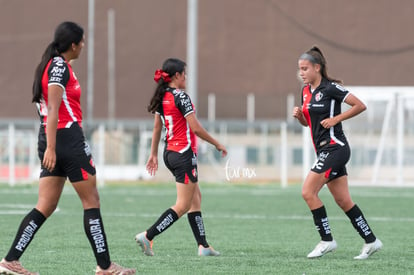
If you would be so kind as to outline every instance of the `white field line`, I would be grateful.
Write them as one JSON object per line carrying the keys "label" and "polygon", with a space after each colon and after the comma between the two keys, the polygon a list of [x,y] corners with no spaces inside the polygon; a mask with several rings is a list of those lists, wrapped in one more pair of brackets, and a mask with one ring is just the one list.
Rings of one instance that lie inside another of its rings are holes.
{"label": "white field line", "polygon": [[[312,219],[311,215],[272,215],[272,216],[252,214],[225,214],[227,213],[213,214],[203,213],[203,217],[214,219],[221,219],[252,220],[303,220],[307,220],[311,221]],[[24,215],[28,213],[33,207],[33,205],[19,204],[0,204],[0,215]],[[157,218],[161,213],[144,213],[140,214],[132,213],[117,213],[103,213],[103,216],[118,217],[126,217],[149,218]],[[369,217],[369,221],[386,222],[414,222],[414,217]],[[343,217],[335,216],[330,216],[328,220],[349,220],[344,215]],[[62,213],[59,207],[55,211],[55,213],[60,211],[59,215],[65,215],[72,216],[76,213],[68,213],[64,211]]]}
{"label": "white field line", "polygon": [[[11,203],[5,204],[0,203],[0,215],[23,215],[27,214],[30,210],[34,208],[36,206],[33,204],[13,204]],[[54,212],[55,213],[60,211],[60,209],[58,206]]]}
{"label": "white field line", "polygon": [[[277,187],[273,188],[264,188],[258,187],[254,189],[243,189],[243,187],[239,189],[234,188],[204,188],[200,185],[202,194],[221,195],[227,195],[246,194],[254,196],[286,196],[286,193],[300,195],[301,193],[300,189],[295,188],[281,189]],[[401,190],[400,188],[389,188],[389,191],[384,190],[370,191],[369,188],[356,188],[350,188],[351,197],[363,197],[386,198],[414,198],[414,188]],[[104,187],[99,189],[99,193],[102,195],[111,194],[109,195],[132,196],[157,196],[176,195],[176,190],[171,188],[163,189],[143,190],[138,186],[133,189],[125,189],[109,190]],[[0,199],[2,195],[10,194],[23,195],[38,195],[38,189],[24,190],[12,189],[1,190]],[[69,187],[63,190],[63,195],[72,195],[77,196],[76,192]],[[328,191],[324,188],[320,194],[330,195]]]}

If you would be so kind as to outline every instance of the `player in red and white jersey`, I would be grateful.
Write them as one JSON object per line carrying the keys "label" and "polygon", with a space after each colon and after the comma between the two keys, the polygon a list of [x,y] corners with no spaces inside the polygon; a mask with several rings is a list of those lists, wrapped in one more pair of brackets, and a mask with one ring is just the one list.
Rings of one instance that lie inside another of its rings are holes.
{"label": "player in red and white jersey", "polygon": [[47,118],[48,110],[47,112],[49,86],[55,85],[63,89],[62,100],[58,112],[59,119],[58,122],[57,129],[66,128],[70,128],[73,122],[77,122],[81,128],[82,126],[82,112],[80,102],[81,88],[70,63],[66,62],[62,56],[55,56],[47,64],[43,74],[41,82],[42,88],[42,97],[37,105],[41,121],[43,126],[46,126],[47,122]]}
{"label": "player in red and white jersey", "polygon": [[158,149],[163,125],[166,130],[165,140],[166,144],[163,156],[165,164],[175,177],[177,192],[177,199],[175,204],[164,212],[154,224],[144,232],[136,234],[136,241],[141,247],[145,255],[154,256],[152,246],[154,237],[162,233],[183,215],[187,213],[188,220],[198,245],[198,255],[203,256],[216,256],[220,254],[207,243],[206,238],[204,224],[201,213],[201,193],[198,183],[197,160],[197,150],[196,135],[214,146],[221,152],[224,158],[227,154],[227,150],[203,128],[196,116],[194,107],[189,96],[182,90],[186,88],[186,63],[178,59],[170,58],[163,63],[162,69],[156,70],[154,79],[158,85],[148,107],[148,111],[154,114],[154,125],[151,148],[151,153],[147,163],[147,171],[154,176],[158,168]]}
{"label": "player in red and white jersey", "polygon": [[[55,30],[54,40],[46,49],[41,61],[36,70],[33,88],[33,97],[32,101],[36,103],[41,120],[38,143],[38,151],[42,169],[40,174],[38,200],[35,208],[30,211],[22,221],[12,245],[7,255],[0,263],[0,274],[19,274],[30,275],[39,273],[28,272],[20,263],[19,259],[27,248],[35,235],[48,217],[55,211],[62,193],[67,178],[70,180],[82,203],[84,210],[84,229],[95,256],[97,264],[96,275],[123,274],[135,274],[136,270],[122,267],[115,263],[111,262],[106,236],[100,212],[99,194],[96,185],[96,171],[92,159],[91,151],[86,141],[81,127],[82,113],[80,106],[81,89],[70,64],[71,60],[78,58],[84,45],[84,32],[82,27],[72,22],[63,22]],[[50,270],[50,274],[59,274],[61,270]]]}
{"label": "player in red and white jersey", "polygon": [[186,118],[189,115],[195,113],[195,109],[189,96],[183,90],[167,87],[165,93],[162,103],[156,113],[161,119],[164,125],[165,129],[167,129],[165,138],[166,146],[166,150],[183,153],[190,148],[192,149],[193,153],[197,154],[197,142],[195,134],[191,130]]}
{"label": "player in red and white jersey", "polygon": [[[365,105],[356,97],[341,86],[341,81],[328,77],[326,66],[326,61],[319,47],[314,47],[300,56],[298,64],[299,68],[299,75],[305,85],[302,91],[302,106],[294,108],[293,115],[302,125],[310,128],[313,142],[317,158],[302,187],[302,195],[313,215],[315,225],[320,234],[321,240],[314,249],[308,254],[308,258],[320,257],[329,252],[334,251],[338,246],[332,235],[325,207],[318,195],[325,183],[338,205],[347,215],[355,229],[365,241],[361,253],[353,259],[366,259],[375,252],[382,248],[382,242],[376,238],[372,230],[369,226],[361,210],[352,200],[349,192],[346,165],[350,157],[350,148],[342,129],[341,122],[357,115],[366,109]],[[341,113],[341,105],[342,101],[352,107],[346,111]]]}

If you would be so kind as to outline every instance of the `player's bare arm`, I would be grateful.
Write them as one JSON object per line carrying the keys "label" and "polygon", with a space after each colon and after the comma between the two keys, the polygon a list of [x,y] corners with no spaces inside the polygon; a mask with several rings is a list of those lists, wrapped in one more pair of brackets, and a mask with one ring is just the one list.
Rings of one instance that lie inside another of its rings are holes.
{"label": "player's bare arm", "polygon": [[227,155],[227,151],[225,147],[221,144],[208,133],[201,124],[194,113],[192,113],[188,115],[187,114],[186,119],[191,129],[195,135],[215,146],[217,150],[221,152],[222,153],[222,157],[224,157]]}

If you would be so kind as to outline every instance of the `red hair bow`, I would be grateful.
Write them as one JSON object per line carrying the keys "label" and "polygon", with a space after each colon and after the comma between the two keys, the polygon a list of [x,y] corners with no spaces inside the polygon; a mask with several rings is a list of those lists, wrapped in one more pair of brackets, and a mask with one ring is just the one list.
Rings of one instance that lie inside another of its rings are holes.
{"label": "red hair bow", "polygon": [[171,79],[168,74],[169,73],[167,73],[160,69],[159,69],[155,71],[154,79],[157,84],[162,77],[163,81],[167,83],[171,81]]}

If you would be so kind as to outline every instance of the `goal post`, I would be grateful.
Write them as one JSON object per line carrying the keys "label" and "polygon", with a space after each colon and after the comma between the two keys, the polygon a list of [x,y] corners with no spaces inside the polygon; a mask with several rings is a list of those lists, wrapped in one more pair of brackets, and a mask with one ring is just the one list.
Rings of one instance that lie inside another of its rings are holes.
{"label": "goal post", "polygon": [[[414,137],[413,133],[414,117],[414,87],[408,86],[348,86],[347,89],[353,94],[363,101],[367,106],[367,110],[362,114],[343,123],[343,126],[349,139],[354,157],[351,159],[350,166],[360,173],[355,176],[355,183],[359,183],[371,185],[379,185],[402,186],[414,185],[413,162],[409,160],[414,149]],[[351,171],[350,178],[353,177]]]}

